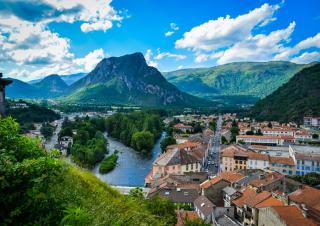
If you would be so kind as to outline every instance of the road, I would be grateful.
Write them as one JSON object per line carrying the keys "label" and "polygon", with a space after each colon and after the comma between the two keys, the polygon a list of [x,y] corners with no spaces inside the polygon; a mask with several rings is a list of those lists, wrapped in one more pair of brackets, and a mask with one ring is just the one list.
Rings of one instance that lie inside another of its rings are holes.
{"label": "road", "polygon": [[213,138],[212,139],[212,147],[207,159],[205,170],[207,170],[209,175],[216,175],[219,171],[220,173],[220,150],[221,136],[222,116],[220,115],[217,121],[216,128],[216,130]]}
{"label": "road", "polygon": [[46,150],[50,150],[54,148],[57,143],[58,145],[58,137],[61,130],[62,125],[63,121],[63,117],[56,122],[58,123],[56,128],[50,140],[45,142],[45,146]]}

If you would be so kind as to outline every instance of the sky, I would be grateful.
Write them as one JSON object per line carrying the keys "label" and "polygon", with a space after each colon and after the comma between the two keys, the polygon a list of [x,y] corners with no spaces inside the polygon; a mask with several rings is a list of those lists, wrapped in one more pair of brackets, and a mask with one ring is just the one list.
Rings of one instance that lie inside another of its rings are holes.
{"label": "sky", "polygon": [[136,52],[142,52],[148,64],[157,68],[161,71],[169,71],[187,68],[216,66],[232,62],[251,61],[268,61],[283,60],[298,63],[307,63],[320,60],[320,0],[272,0],[268,1],[256,0],[214,0],[112,0],[0,0],[0,70],[7,77],[17,78],[26,81],[42,78],[50,74],[59,74],[63,75],[81,72],[90,72],[100,60],[106,57],[119,56]]}

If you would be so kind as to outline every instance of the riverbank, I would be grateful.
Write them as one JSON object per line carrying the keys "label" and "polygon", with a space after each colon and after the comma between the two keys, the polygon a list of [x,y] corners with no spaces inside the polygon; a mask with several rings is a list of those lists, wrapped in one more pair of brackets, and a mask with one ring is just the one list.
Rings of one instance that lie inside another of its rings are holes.
{"label": "riverbank", "polygon": [[152,164],[161,152],[160,143],[167,134],[163,132],[151,151],[150,155],[144,155],[135,151],[135,150],[108,136],[107,137],[108,141],[108,145],[109,155],[113,153],[115,150],[119,150],[118,156],[119,156],[116,168],[107,174],[103,174],[99,173],[100,164],[97,165],[92,171],[100,180],[111,185],[118,186],[144,186],[144,180],[145,176],[149,173],[152,168]]}

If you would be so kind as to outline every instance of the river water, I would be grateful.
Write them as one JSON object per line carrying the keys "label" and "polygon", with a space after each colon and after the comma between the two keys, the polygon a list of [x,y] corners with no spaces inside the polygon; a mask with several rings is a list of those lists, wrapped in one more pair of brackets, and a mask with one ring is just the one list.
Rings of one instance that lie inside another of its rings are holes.
{"label": "river water", "polygon": [[145,176],[149,173],[152,168],[153,161],[156,159],[161,152],[160,143],[166,135],[165,133],[162,133],[161,137],[159,138],[151,152],[149,156],[142,155],[131,148],[126,146],[120,142],[110,137],[107,137],[108,141],[108,146],[109,154],[112,154],[114,150],[119,150],[119,156],[116,168],[112,171],[106,174],[99,174],[99,164],[93,170],[93,174],[101,180],[111,185],[126,186],[144,186],[144,180]]}

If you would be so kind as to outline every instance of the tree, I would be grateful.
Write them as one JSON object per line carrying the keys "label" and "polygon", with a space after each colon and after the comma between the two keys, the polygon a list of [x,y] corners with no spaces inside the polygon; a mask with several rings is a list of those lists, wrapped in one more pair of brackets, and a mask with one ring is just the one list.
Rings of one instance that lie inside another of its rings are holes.
{"label": "tree", "polygon": [[160,146],[162,150],[163,153],[165,151],[167,146],[172,145],[177,143],[175,138],[172,137],[172,136],[168,136],[164,138],[161,142]]}
{"label": "tree", "polygon": [[194,133],[201,133],[202,132],[202,128],[199,122],[196,122],[193,128]]}
{"label": "tree", "polygon": [[144,198],[144,196],[142,188],[138,187],[135,188],[130,190],[129,195],[129,197],[140,200],[143,200]]}
{"label": "tree", "polygon": [[140,131],[142,132],[137,132],[132,135],[132,146],[135,150],[140,151],[149,151],[153,148],[154,142],[154,136],[151,132],[147,131]]}
{"label": "tree", "polygon": [[313,134],[312,137],[314,139],[319,139],[319,134]]}
{"label": "tree", "polygon": [[221,139],[221,143],[224,144],[228,144],[229,143],[225,136],[222,136]]}
{"label": "tree", "polygon": [[202,219],[198,219],[192,220],[186,219],[185,224],[185,226],[210,226],[210,224],[205,223]]}
{"label": "tree", "polygon": [[231,134],[231,142],[235,142],[236,140],[236,136],[239,135],[239,128],[237,122],[234,120],[233,119],[231,130],[230,128]]}
{"label": "tree", "polygon": [[210,121],[209,124],[209,128],[214,131],[216,130],[216,121],[214,120],[212,121]]}
{"label": "tree", "polygon": [[168,225],[175,225],[176,223],[176,219],[175,206],[170,200],[161,198],[162,197],[156,196],[152,198],[146,200],[146,207],[150,212],[151,213],[162,218],[167,219]]}
{"label": "tree", "polygon": [[268,128],[272,128],[272,123],[270,121],[268,124]]}
{"label": "tree", "polygon": [[258,129],[258,131],[256,133],[257,136],[263,136],[263,134],[261,130],[262,129]]}
{"label": "tree", "polygon": [[41,133],[44,137],[46,139],[50,138],[53,134],[54,129],[53,128],[49,123],[43,123],[40,130]]}

